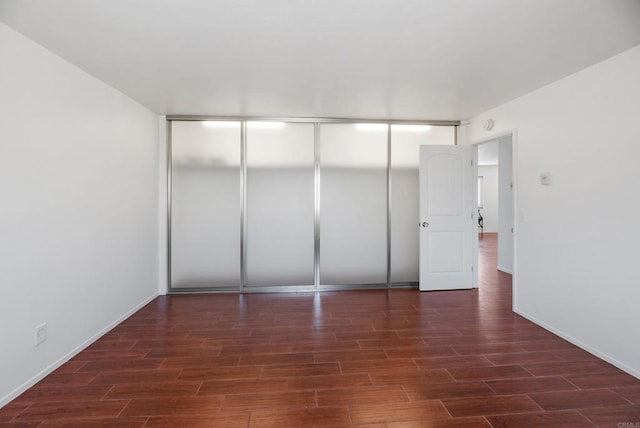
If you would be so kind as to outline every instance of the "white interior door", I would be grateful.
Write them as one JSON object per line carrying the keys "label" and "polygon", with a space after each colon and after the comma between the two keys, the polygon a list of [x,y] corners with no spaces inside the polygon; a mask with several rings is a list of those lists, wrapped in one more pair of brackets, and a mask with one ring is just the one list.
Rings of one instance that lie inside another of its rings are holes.
{"label": "white interior door", "polygon": [[475,221],[472,183],[476,183],[472,178],[471,146],[427,146],[420,146],[419,184],[420,190],[420,263],[419,286],[421,291],[459,289],[468,289],[473,287],[472,261],[472,236]]}

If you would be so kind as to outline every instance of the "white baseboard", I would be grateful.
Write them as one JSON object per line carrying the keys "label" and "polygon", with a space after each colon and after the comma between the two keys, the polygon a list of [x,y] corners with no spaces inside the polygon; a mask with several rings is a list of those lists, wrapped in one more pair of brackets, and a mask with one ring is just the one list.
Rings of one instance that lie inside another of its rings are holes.
{"label": "white baseboard", "polygon": [[88,339],[59,359],[47,367],[4,397],[0,398],[0,408],[4,406],[58,368],[111,330],[146,305],[156,298],[159,294],[154,294],[143,301],[93,336]]}
{"label": "white baseboard", "polygon": [[497,266],[497,270],[498,270],[505,273],[509,274],[513,274],[512,270],[511,269],[507,269],[500,266]]}
{"label": "white baseboard", "polygon": [[518,309],[514,308],[514,312],[532,322],[562,338],[590,353],[622,370],[631,375],[639,379],[640,379],[640,371],[629,366],[602,352],[559,330]]}

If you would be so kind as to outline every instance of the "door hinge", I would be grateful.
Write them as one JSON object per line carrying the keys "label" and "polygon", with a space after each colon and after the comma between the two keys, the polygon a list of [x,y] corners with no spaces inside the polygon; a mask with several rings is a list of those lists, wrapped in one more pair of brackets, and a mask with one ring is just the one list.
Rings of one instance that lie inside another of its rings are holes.
{"label": "door hinge", "polygon": [[471,166],[473,166],[473,160],[470,161]]}
{"label": "door hinge", "polygon": [[513,183],[510,183],[510,190],[513,190]]}
{"label": "door hinge", "polygon": [[471,272],[474,272],[474,268],[475,267],[471,266]]}

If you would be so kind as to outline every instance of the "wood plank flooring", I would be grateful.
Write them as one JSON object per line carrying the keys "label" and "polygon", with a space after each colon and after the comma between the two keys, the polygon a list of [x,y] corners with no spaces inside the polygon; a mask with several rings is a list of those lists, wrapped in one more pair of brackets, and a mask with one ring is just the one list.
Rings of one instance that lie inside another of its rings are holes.
{"label": "wood plank flooring", "polygon": [[640,427],[640,381],[511,312],[511,276],[496,270],[496,236],[485,233],[481,242],[481,284],[479,290],[420,293],[416,290],[351,291],[302,294],[206,295],[159,297],[0,411],[0,426],[31,427],[342,427],[552,427],[628,427]]}

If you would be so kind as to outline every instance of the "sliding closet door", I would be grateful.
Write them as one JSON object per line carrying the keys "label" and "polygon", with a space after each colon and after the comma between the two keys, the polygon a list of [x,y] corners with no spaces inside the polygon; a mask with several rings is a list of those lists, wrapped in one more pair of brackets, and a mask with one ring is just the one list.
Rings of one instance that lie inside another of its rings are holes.
{"label": "sliding closet door", "polygon": [[312,289],[314,281],[314,125],[309,123],[255,122],[247,122],[246,158],[247,166],[247,260],[247,287],[276,287],[307,286]]}
{"label": "sliding closet door", "polygon": [[418,231],[419,213],[419,182],[418,178],[419,164],[419,145],[455,145],[455,126],[403,125],[391,125],[391,260],[390,283],[398,285],[417,285],[419,278],[419,235]]}
{"label": "sliding closet door", "polygon": [[324,286],[387,284],[387,174],[388,126],[381,124],[322,124],[320,128],[320,284]]}
{"label": "sliding closet door", "polygon": [[241,133],[240,122],[173,121],[171,127],[171,153],[172,157],[171,172],[171,289],[223,289],[238,290],[240,282],[240,225],[241,189],[240,185],[241,169]]}

